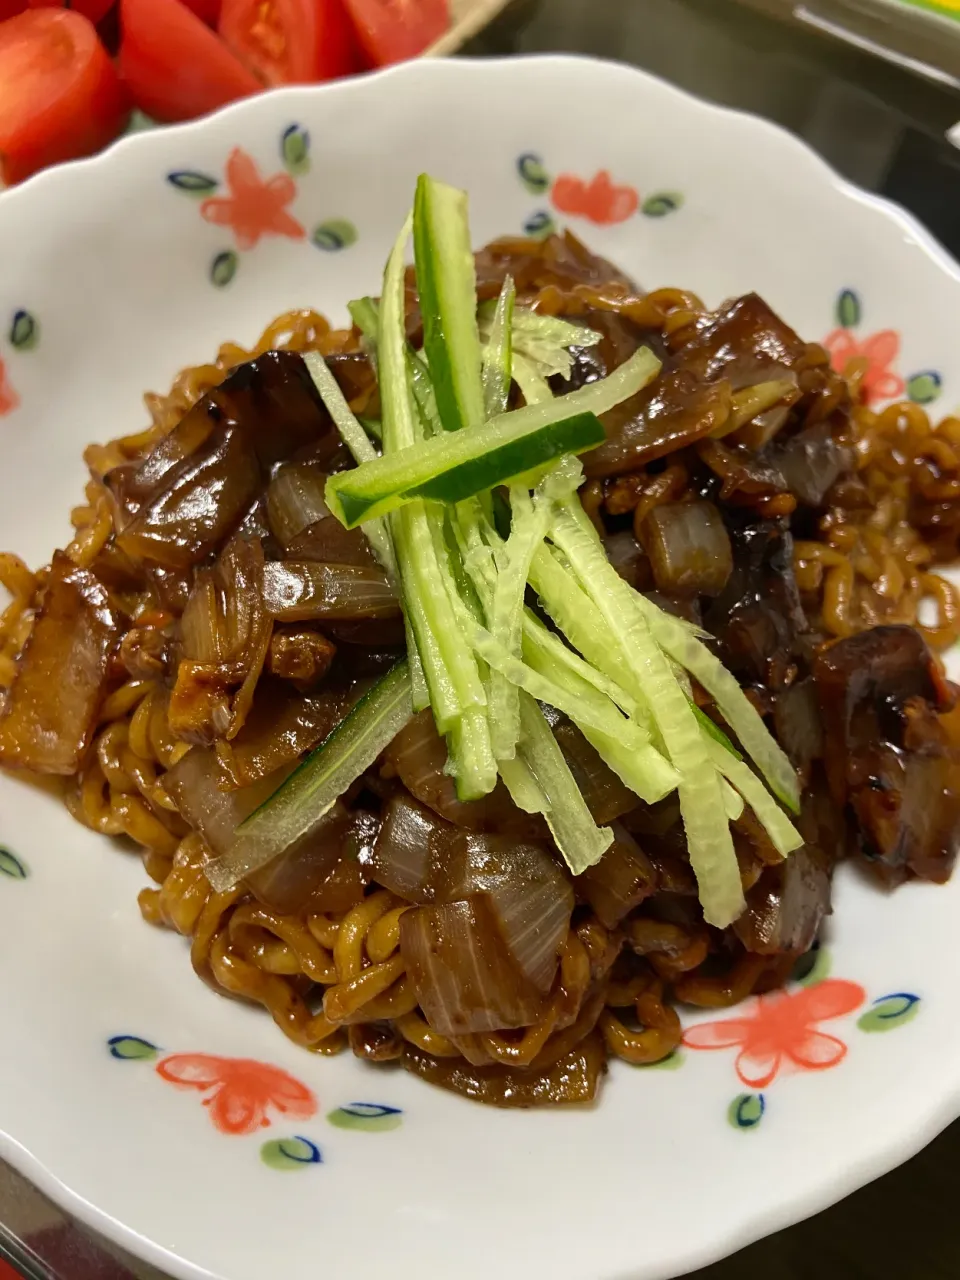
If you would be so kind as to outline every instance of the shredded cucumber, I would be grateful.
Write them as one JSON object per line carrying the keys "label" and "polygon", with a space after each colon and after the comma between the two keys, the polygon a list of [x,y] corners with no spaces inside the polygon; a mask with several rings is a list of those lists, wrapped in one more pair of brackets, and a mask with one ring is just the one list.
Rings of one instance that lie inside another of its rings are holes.
{"label": "shredded cucumber", "polygon": [[512,375],[512,324],[516,291],[512,277],[507,274],[494,313],[483,358],[482,375],[485,418],[489,419],[506,412]]}
{"label": "shredded cucumber", "polygon": [[696,875],[705,919],[720,928],[728,926],[743,910],[744,902],[738,866],[725,813],[718,772],[709,757],[705,739],[697,720],[664,655],[632,599],[637,595],[619,576],[607,558],[594,526],[580,520],[571,508],[580,504],[574,500],[556,509],[549,534],[570,563],[585,592],[592,598],[618,643],[620,657],[648,703],[664,741],[671,762],[682,778],[678,790],[691,864]]}
{"label": "shredded cucumber", "polygon": [[469,228],[467,194],[422,174],[418,182],[415,200],[414,233],[417,278],[424,329],[424,347],[443,425],[449,432],[481,425],[484,419],[484,399],[481,378],[481,354],[476,312],[476,276]]}
{"label": "shredded cucumber", "polygon": [[597,417],[643,388],[659,372],[660,363],[648,348],[642,348],[611,375],[560,398],[506,413],[479,427],[465,431],[447,432],[424,442],[414,449],[401,444],[402,454],[381,457],[354,470],[331,475],[326,487],[327,503],[347,528],[391,510],[419,495],[454,502],[504,482],[555,457],[589,448],[606,438]]}
{"label": "shredded cucumber", "polygon": [[228,892],[247,876],[264,866],[309,834],[342,793],[368,769],[413,715],[409,667],[405,660],[398,663],[372,687],[317,749],[313,751],[273,794],[239,826],[230,851],[204,865],[206,877],[217,892]]}
{"label": "shredded cucumber", "polygon": [[544,815],[558,848],[573,875],[578,875],[600,860],[613,841],[613,835],[609,828],[598,828],[581,794],[552,732],[535,700],[525,693],[520,694],[521,739],[520,750],[523,762],[535,780],[548,805]]}
{"label": "shredded cucumber", "polygon": [[710,739],[708,743],[708,751],[715,766],[751,808],[768,835],[774,847],[783,857],[802,846],[803,838],[760,780],[745,762],[737,760],[718,743]]}

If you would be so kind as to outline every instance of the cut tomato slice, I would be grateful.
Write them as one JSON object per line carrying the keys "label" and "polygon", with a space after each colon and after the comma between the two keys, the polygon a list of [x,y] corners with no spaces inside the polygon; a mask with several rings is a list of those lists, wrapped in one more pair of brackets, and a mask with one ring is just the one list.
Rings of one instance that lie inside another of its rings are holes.
{"label": "cut tomato slice", "polygon": [[448,0],[345,0],[363,48],[373,62],[381,66],[418,56],[449,28],[449,11]]}
{"label": "cut tomato slice", "polygon": [[[82,15],[95,24],[101,22],[113,6],[116,0],[27,0],[27,8],[67,8]],[[0,16],[3,16],[3,6],[0,2]]]}
{"label": "cut tomato slice", "polygon": [[46,9],[21,13],[0,26],[0,178],[12,184],[53,163],[92,154],[110,142],[123,128],[128,114],[127,99],[115,71],[89,20],[68,10]]}
{"label": "cut tomato slice", "polygon": [[122,38],[119,59],[120,72],[137,106],[153,119],[166,122],[190,119],[262,90],[262,85],[229,51],[223,42],[181,0],[121,0]]}
{"label": "cut tomato slice", "polygon": [[271,86],[292,83],[306,83],[334,78],[359,68],[359,55],[351,23],[341,0],[223,0],[219,28],[223,41],[262,83]]}
{"label": "cut tomato slice", "polygon": [[185,4],[205,23],[211,27],[215,27],[219,19],[221,7],[221,0],[184,0]]}

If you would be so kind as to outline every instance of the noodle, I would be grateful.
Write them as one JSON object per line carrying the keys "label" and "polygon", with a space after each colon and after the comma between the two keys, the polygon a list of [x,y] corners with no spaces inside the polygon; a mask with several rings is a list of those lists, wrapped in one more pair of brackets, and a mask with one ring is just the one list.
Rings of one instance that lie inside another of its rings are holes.
{"label": "noodle", "polygon": [[[512,1068],[542,1073],[598,1032],[607,1054],[637,1065],[663,1060],[680,1044],[681,1026],[673,1000],[716,1009],[786,980],[797,953],[759,954],[744,949],[732,930],[720,939],[697,916],[687,887],[689,868],[652,828],[638,837],[659,849],[658,873],[667,905],[661,915],[641,905],[609,929],[580,902],[560,951],[557,977],[539,1015],[528,1027],[456,1036],[443,1035],[424,1018],[401,948],[401,923],[412,904],[372,884],[352,906],[282,913],[243,888],[215,894],[202,871],[213,850],[178,810],[164,777],[189,752],[211,745],[210,738],[179,736],[170,718],[171,666],[183,600],[171,567],[169,598],[116,541],[121,519],[109,477],[143,460],[232,369],[270,351],[319,352],[328,358],[363,359],[357,333],[333,330],[315,310],[298,310],[276,317],[250,349],[225,342],[214,362],[182,371],[167,395],[146,395],[150,427],[87,451],[86,502],[71,513],[75,534],[65,553],[77,568],[106,574],[130,622],[82,765],[66,782],[65,801],[75,819],[101,834],[124,838],[139,847],[151,882],[138,896],[143,920],[190,938],[193,969],[216,991],[263,1006],[286,1037],[310,1051],[327,1054],[347,1048],[374,1062],[401,1058],[411,1048],[438,1064],[468,1061],[478,1072]],[[851,407],[837,441],[854,461],[793,547],[796,583],[820,644],[887,622],[916,625],[933,649],[944,650],[960,638],[960,593],[932,568],[956,557],[960,535],[960,418],[948,417],[936,428],[918,405],[892,405],[878,414],[858,402],[865,368],[853,361],[842,380],[831,373],[823,349],[808,344],[796,366],[799,389],[820,396],[817,411],[823,421],[849,398]],[[477,257],[480,297],[493,297],[510,269],[527,304],[544,314],[574,317],[601,332],[601,357],[614,366],[643,339],[675,353],[695,341],[711,318],[700,299],[684,290],[662,289],[643,295],[570,237],[542,242],[499,240]],[[662,458],[589,481],[581,493],[584,508],[601,533],[631,530],[641,544],[651,512],[716,492],[715,469],[730,507],[767,521],[789,521],[799,509],[795,493],[755,472],[731,470],[732,452],[717,438],[706,451],[695,437]],[[47,578],[10,554],[1,554],[0,581],[12,598],[0,618],[0,690],[13,685]],[[745,890],[757,883],[771,860],[747,840],[740,860]],[[268,630],[257,661],[232,687],[250,678],[242,725],[271,639]],[[351,387],[353,408],[363,413],[377,392],[370,377]],[[366,778],[367,794],[385,793],[389,769]]]}

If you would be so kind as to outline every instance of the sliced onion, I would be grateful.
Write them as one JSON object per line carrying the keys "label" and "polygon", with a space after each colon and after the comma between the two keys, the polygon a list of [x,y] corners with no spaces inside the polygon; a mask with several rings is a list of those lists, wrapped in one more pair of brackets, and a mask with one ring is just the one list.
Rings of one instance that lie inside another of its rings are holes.
{"label": "sliced onion", "polygon": [[608,536],[603,540],[608,559],[619,575],[635,589],[642,590],[650,585],[650,567],[648,557],[632,532],[627,530]]}
{"label": "sliced onion", "polygon": [[217,591],[212,570],[206,569],[199,572],[180,620],[181,654],[184,659],[205,664],[215,664],[220,661],[223,648],[218,611]]}
{"label": "sliced onion", "polygon": [[525,978],[508,953],[490,897],[479,893],[464,901],[415,907],[403,915],[400,921],[401,952],[425,1017],[436,1031],[448,1037],[531,1025],[542,1011],[542,999],[533,984]]}
{"label": "sliced onion", "polygon": [[578,877],[575,883],[578,891],[586,899],[602,924],[608,928],[615,928],[626,915],[657,890],[657,874],[653,865],[636,841],[620,822],[612,825],[615,840],[599,862]]}
{"label": "sliced onion", "polygon": [[[264,867],[246,877],[246,884],[258,899],[272,909],[285,914],[298,914],[306,908],[311,899],[338,868],[343,860],[343,846],[353,819],[344,805],[338,802],[306,839]],[[354,860],[354,865],[359,872],[359,865]],[[363,893],[361,880],[360,898]]]}
{"label": "sliced onion", "polygon": [[329,517],[330,513],[323,496],[327,476],[317,465],[309,463],[290,463],[279,468],[266,491],[266,503],[271,530],[284,547],[288,547],[295,537],[316,522]]}
{"label": "sliced onion", "polygon": [[540,847],[494,836],[460,834],[454,855],[450,858],[443,894],[451,900],[482,892],[489,896],[503,939],[512,958],[521,971],[543,995],[549,993],[556,975],[560,951],[568,934],[573,906],[573,891],[569,880],[556,862]]}
{"label": "sliced onion", "polygon": [[0,717],[0,760],[4,765],[46,774],[71,775],[77,771],[95,729],[99,708],[108,686],[113,656],[125,629],[123,619],[114,610],[107,592],[92,574],[76,566],[63,552],[55,553],[40,608]]}
{"label": "sliced onion", "polygon": [[403,790],[389,800],[373,853],[371,867],[373,878],[380,884],[410,902],[424,904],[435,901],[440,887],[440,870],[447,862],[458,836],[457,828],[417,802]]}
{"label": "sliced onion", "polygon": [[644,517],[641,530],[644,548],[649,556],[657,589],[668,594],[687,592],[717,596],[723,590],[733,570],[733,561],[731,543],[720,512],[712,502],[668,503],[656,506]]}
{"label": "sliced onion", "polygon": [[449,821],[472,831],[494,831],[515,834],[520,838],[539,838],[545,834],[545,827],[540,817],[524,814],[515,806],[501,783],[487,796],[478,801],[462,802],[457,798],[454,780],[443,771],[448,758],[446,745],[437,732],[432,712],[428,709],[414,717],[387,748],[386,758],[409,792],[418,800]]}
{"label": "sliced onion", "polygon": [[347,692],[338,688],[326,688],[304,695],[284,683],[263,679],[258,687],[252,709],[243,728],[231,743],[217,743],[221,773],[220,784],[233,789],[249,787],[283,766],[292,764],[322,741],[342,719],[348,707]]}
{"label": "sliced onion", "polygon": [[554,734],[581,793],[596,823],[604,826],[634,808],[638,801],[637,797],[605,763],[598,752],[586,739],[578,728],[568,721],[562,720],[554,729]]}
{"label": "sliced onion", "polygon": [[604,1070],[606,1057],[602,1038],[594,1031],[580,1041],[576,1046],[550,1065],[538,1068],[514,1068],[499,1066],[474,1066],[459,1058],[435,1058],[409,1044],[405,1047],[403,1061],[405,1069],[434,1085],[485,1104],[507,1108],[589,1103],[595,1099]]}
{"label": "sliced onion", "polygon": [[273,774],[252,786],[230,791],[221,790],[218,785],[220,771],[216,753],[213,749],[194,747],[164,777],[164,787],[176,802],[178,810],[191,827],[197,829],[215,854],[221,855],[230,849],[236,827],[275,790],[285,775],[286,770]]}
{"label": "sliced onion", "polygon": [[815,683],[811,676],[786,688],[777,695],[774,713],[774,722],[777,739],[796,768],[806,777],[813,760],[821,756],[823,748],[823,730]]}
{"label": "sliced onion", "polygon": [[398,616],[400,611],[396,595],[385,573],[378,568],[349,565],[326,564],[309,561],[282,561],[266,564],[264,571],[264,602],[269,613],[276,619],[290,621],[333,619],[388,618]]}

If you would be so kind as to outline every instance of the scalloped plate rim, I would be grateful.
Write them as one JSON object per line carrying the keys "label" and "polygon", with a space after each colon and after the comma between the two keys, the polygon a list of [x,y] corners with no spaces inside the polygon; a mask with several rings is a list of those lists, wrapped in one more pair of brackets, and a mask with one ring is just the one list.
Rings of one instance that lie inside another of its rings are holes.
{"label": "scalloped plate rim", "polygon": [[[539,66],[562,75],[582,67],[641,82],[664,98],[697,106],[705,120],[721,118],[757,135],[764,134],[824,187],[905,232],[931,265],[960,285],[960,268],[935,238],[911,215],[893,202],[859,189],[838,174],[802,141],[781,127],[751,114],[712,104],[640,70],[595,58],[565,55],[425,62],[402,65],[362,78],[319,86],[285,88],[237,103],[201,120],[121,139],[101,155],[46,171],[19,187],[3,192],[0,201],[0,234],[2,238],[4,208],[44,200],[55,202],[78,182],[98,182],[132,155],[156,157],[158,174],[167,170],[162,157],[188,156],[191,141],[230,122],[239,137],[245,120],[255,120],[264,102],[290,104],[290,120],[300,117],[296,105],[327,97],[370,99],[389,92],[394,81],[420,78],[455,82],[512,79],[523,66]],[[815,1213],[910,1158],[960,1114],[960,1067],[955,1067],[949,1084],[931,1088],[919,1119],[895,1132],[876,1132],[868,1150],[864,1143],[852,1163],[823,1177],[818,1186],[796,1192],[784,1190],[773,1207],[745,1211],[741,1220],[678,1243],[669,1260],[640,1263],[628,1273],[632,1280],[653,1280],[701,1267],[764,1236]],[[0,1154],[68,1212],[134,1254],[182,1280],[208,1280],[214,1273],[130,1228],[73,1189],[9,1133],[0,1131]]]}

